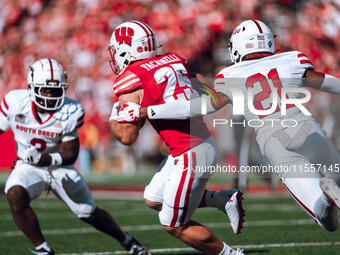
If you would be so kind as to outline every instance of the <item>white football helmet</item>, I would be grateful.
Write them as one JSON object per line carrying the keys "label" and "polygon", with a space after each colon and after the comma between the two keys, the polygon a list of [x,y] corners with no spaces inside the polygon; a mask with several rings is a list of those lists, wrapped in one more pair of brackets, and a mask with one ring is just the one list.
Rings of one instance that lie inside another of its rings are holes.
{"label": "white football helmet", "polygon": [[142,22],[132,20],[132,21],[125,22],[120,25],[116,28],[112,34],[110,41],[110,46],[108,47],[111,57],[110,65],[114,73],[117,74],[129,65],[132,61],[144,59],[156,56],[157,45],[156,44],[155,34],[151,28],[146,24]]}
{"label": "white football helmet", "polygon": [[31,66],[27,76],[28,88],[30,93],[31,99],[37,106],[47,111],[54,111],[60,108],[63,104],[66,93],[68,86],[67,81],[67,77],[66,73],[63,68],[56,60],[44,58],[37,61]]}
{"label": "white football helmet", "polygon": [[274,53],[274,37],[271,31],[262,21],[254,20],[245,20],[235,28],[230,39],[229,46],[229,50],[231,61],[234,63],[238,63],[242,61],[246,60],[246,55],[254,53]]}

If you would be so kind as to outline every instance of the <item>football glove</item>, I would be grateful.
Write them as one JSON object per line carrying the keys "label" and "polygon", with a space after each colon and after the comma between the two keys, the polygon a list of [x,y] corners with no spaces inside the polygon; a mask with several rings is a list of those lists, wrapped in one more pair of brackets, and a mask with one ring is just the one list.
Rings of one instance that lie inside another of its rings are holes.
{"label": "football glove", "polygon": [[128,103],[123,104],[122,108],[119,111],[117,116],[113,118],[116,120],[120,123],[132,122],[136,121],[140,119],[140,110],[141,106],[135,103],[130,102],[126,102]]}
{"label": "football glove", "polygon": [[24,150],[22,156],[23,161],[29,164],[35,165],[39,163],[41,156],[41,152],[40,154],[34,146],[30,146]]}

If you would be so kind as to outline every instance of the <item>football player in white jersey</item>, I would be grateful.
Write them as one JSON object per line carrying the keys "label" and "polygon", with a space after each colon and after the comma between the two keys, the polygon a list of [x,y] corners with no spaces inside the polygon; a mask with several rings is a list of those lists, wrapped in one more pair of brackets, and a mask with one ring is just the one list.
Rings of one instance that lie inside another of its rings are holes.
{"label": "football player in white jersey", "polygon": [[84,124],[84,110],[81,104],[65,96],[68,86],[66,72],[56,60],[44,58],[37,61],[31,66],[27,76],[28,89],[14,90],[10,92],[5,96],[0,105],[0,134],[9,129],[13,130],[18,157],[6,182],[5,190],[15,223],[36,248],[35,254],[42,255],[51,255],[55,252],[50,248],[42,234],[37,217],[30,205],[31,200],[35,199],[45,190],[52,190],[58,198],[65,202],[73,212],[82,220],[97,229],[111,236],[119,241],[121,245],[131,253],[140,255],[151,254],[146,247],[142,245],[130,235],[122,231],[109,213],[97,207],[86,183],[73,165],[78,156],[79,146],[78,129]]}
{"label": "football player in white jersey", "polygon": [[[220,109],[224,104],[232,103],[234,112],[244,115],[247,124],[251,123],[255,130],[257,141],[263,154],[269,159],[272,165],[289,192],[301,207],[322,227],[329,231],[334,231],[338,228],[339,218],[338,208],[340,208],[339,169],[340,155],[325,133],[303,105],[310,97],[310,92],[302,87],[308,87],[335,94],[340,94],[340,80],[330,75],[314,71],[314,67],[306,55],[297,51],[292,51],[279,54],[274,53],[274,37],[271,31],[263,22],[255,20],[246,20],[235,28],[230,39],[229,50],[233,65],[222,70],[215,78],[214,87],[215,91],[218,96],[217,105],[211,100],[204,102],[202,98],[191,100],[190,104],[184,101],[180,104],[168,103],[162,105],[143,107],[129,102],[123,111],[119,112],[118,121],[143,118],[156,119],[181,119],[202,114],[202,105],[206,105],[206,112],[210,113]],[[172,110],[168,112],[169,106]]]}

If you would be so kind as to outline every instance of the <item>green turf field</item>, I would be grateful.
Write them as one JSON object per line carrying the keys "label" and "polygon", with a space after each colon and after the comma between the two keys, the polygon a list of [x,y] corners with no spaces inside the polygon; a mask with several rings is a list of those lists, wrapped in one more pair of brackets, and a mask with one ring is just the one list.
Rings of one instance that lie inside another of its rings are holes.
{"label": "green turf field", "polygon": [[[226,217],[223,213],[215,209],[206,208],[198,210],[192,218],[210,227],[219,238],[233,246],[245,249],[245,254],[256,254],[260,255],[285,254],[289,255],[300,254],[316,255],[325,254],[340,254],[340,247],[339,232],[329,233],[316,225],[295,203],[290,196],[252,197],[246,197],[244,204],[246,215],[246,221],[245,228],[240,235],[233,234]],[[76,218],[65,205],[53,197],[41,198],[32,202],[32,206],[37,212],[41,226],[48,242],[53,247],[57,254],[72,255],[86,254],[90,255],[126,254],[116,241],[96,231]],[[123,227],[123,229],[129,232],[142,241],[156,254],[199,254],[166,233],[159,224],[157,212],[147,208],[141,199],[117,199],[110,197],[96,197],[98,206],[107,209]],[[2,196],[0,200],[0,255],[14,255],[33,254],[28,250],[34,248],[16,227],[12,219],[6,199]]]}

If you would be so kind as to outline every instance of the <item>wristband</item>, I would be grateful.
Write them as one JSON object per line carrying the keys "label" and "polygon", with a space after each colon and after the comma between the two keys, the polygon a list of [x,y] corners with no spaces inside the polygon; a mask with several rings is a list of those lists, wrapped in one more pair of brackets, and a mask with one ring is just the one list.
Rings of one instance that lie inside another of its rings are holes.
{"label": "wristband", "polygon": [[60,153],[51,153],[49,154],[51,157],[51,166],[58,165],[62,165],[62,158]]}

